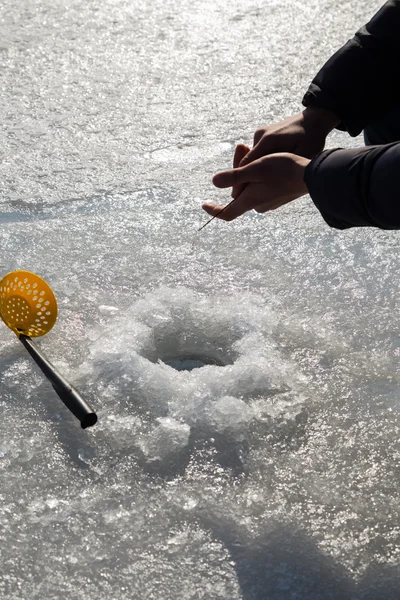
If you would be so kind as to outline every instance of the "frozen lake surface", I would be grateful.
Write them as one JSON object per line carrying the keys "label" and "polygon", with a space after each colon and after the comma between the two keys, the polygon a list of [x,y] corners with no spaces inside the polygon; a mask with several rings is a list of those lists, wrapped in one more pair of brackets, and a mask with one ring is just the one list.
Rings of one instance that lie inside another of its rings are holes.
{"label": "frozen lake surface", "polygon": [[[227,193],[211,187],[212,173],[229,166],[236,142],[251,143],[255,128],[299,111],[302,96],[315,72],[382,4],[376,1],[288,0],[205,1],[173,0],[21,0],[3,0],[1,15],[1,275],[18,268],[37,272],[49,282],[59,299],[59,320],[39,345],[98,412],[99,423],[85,432],[56,397],[14,336],[4,325],[0,334],[1,409],[0,432],[0,597],[6,599],[161,600],[398,600],[400,587],[399,300],[399,233],[365,229],[340,233],[328,228],[308,197],[269,215],[249,214],[230,224],[215,221],[197,234],[207,217],[200,207],[203,200],[228,201]],[[362,145],[362,141],[335,131],[328,140],[329,147]]]}

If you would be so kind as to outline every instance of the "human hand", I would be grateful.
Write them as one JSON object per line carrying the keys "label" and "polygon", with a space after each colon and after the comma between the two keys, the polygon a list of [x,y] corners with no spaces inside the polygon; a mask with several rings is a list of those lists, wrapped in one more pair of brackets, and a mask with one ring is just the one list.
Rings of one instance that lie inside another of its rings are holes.
{"label": "human hand", "polygon": [[[324,149],[326,137],[333,128],[339,123],[340,119],[329,110],[310,106],[300,113],[290,117],[276,124],[260,128],[255,132],[253,148],[243,155],[237,166],[244,166],[264,156],[276,153],[291,153],[308,158],[312,158]],[[233,186],[232,197],[236,198],[243,190],[243,185]]]}
{"label": "human hand", "polygon": [[[244,186],[243,190],[235,200],[222,211],[222,206],[215,205],[207,202],[202,205],[203,209],[211,216],[216,216],[218,212],[223,211],[216,217],[226,221],[231,221],[246,212],[253,209],[261,213],[273,210],[307,193],[307,187],[304,181],[304,171],[310,160],[306,158],[289,153],[276,153],[256,160],[245,166],[218,173],[213,177],[213,182],[216,187],[223,188],[235,186]],[[235,158],[244,153],[247,147],[238,147],[235,152]]]}

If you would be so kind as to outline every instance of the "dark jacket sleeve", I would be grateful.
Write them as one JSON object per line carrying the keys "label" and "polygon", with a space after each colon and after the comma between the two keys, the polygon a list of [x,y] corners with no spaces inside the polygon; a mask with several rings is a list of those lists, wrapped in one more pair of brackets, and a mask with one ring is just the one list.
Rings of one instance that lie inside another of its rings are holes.
{"label": "dark jacket sleeve", "polygon": [[304,106],[313,105],[331,110],[341,121],[337,128],[347,132],[353,137],[359,134],[369,122],[387,110],[394,104],[400,101],[400,0],[389,0],[368,23],[364,26],[340,49],[331,57],[314,78],[302,101]]}
{"label": "dark jacket sleeve", "polygon": [[400,229],[400,141],[391,144],[350,149],[337,149],[324,151],[315,157],[306,167],[304,179],[311,197],[328,225],[340,229],[345,229],[356,226],[370,226],[386,229]]}

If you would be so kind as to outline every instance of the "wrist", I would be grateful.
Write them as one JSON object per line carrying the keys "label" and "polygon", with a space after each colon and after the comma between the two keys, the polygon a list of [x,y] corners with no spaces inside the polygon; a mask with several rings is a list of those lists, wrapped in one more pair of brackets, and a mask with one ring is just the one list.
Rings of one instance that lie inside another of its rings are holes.
{"label": "wrist", "polygon": [[296,189],[299,197],[308,193],[308,188],[305,181],[305,170],[311,161],[312,160],[298,155],[291,155],[292,161],[294,177],[296,183]]}
{"label": "wrist", "polygon": [[340,122],[340,118],[336,114],[331,111],[327,109],[315,106],[307,106],[302,112],[305,123],[309,123],[313,128],[317,127],[323,130],[327,134],[331,132]]}

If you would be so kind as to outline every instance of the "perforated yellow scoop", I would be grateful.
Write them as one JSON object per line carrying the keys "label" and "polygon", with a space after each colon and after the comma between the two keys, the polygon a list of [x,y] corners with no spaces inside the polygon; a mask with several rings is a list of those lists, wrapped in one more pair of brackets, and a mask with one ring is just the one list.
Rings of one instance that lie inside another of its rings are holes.
{"label": "perforated yellow scoop", "polygon": [[44,354],[34,343],[31,338],[41,336],[51,330],[57,319],[57,301],[51,288],[41,277],[28,271],[18,270],[5,275],[0,282],[0,316],[5,323],[18,337],[21,342],[52,385],[57,394],[68,408],[79,420],[83,429],[93,425],[97,422],[97,416],[75,388],[61,375]]}
{"label": "perforated yellow scoop", "polygon": [[51,288],[41,277],[28,271],[18,270],[7,274],[0,282],[0,316],[9,328],[13,330],[17,335],[22,334],[32,337],[37,337],[45,334],[53,328],[57,318],[57,301]]}

